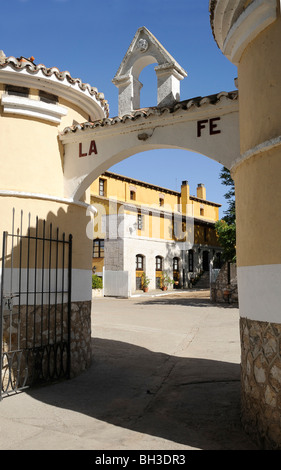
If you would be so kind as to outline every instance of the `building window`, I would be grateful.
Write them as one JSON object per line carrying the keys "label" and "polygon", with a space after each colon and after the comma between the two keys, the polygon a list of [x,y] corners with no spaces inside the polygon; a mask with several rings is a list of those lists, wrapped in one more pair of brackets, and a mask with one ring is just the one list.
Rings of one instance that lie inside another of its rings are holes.
{"label": "building window", "polygon": [[162,271],[163,269],[163,258],[160,256],[156,256],[156,271]]}
{"label": "building window", "polygon": [[96,258],[104,258],[104,240],[102,239],[96,239],[94,240],[93,241],[93,257]]}
{"label": "building window", "polygon": [[177,257],[173,258],[173,271],[179,271],[179,259],[180,258]]}
{"label": "building window", "polygon": [[159,199],[159,205],[161,208],[164,204],[164,200],[163,196],[160,196]]}
{"label": "building window", "polygon": [[136,200],[136,191],[132,190],[130,190],[130,200]]}
{"label": "building window", "polygon": [[136,270],[140,270],[143,271],[144,267],[144,256],[142,255],[136,255]]}
{"label": "building window", "polygon": [[29,89],[25,87],[16,86],[12,85],[6,85],[5,89],[8,94],[11,95],[19,96],[28,98],[29,94]]}
{"label": "building window", "polygon": [[193,250],[189,250],[188,253],[188,266],[189,272],[193,272],[194,270],[194,252]]}
{"label": "building window", "polygon": [[200,216],[204,216],[204,207],[200,207]]}
{"label": "building window", "polygon": [[57,104],[58,100],[58,98],[57,96],[50,93],[48,93],[44,91],[40,90],[39,92],[39,96],[40,100],[41,101],[52,104]]}
{"label": "building window", "polygon": [[204,241],[206,242],[208,238],[208,231],[207,227],[204,227]]}
{"label": "building window", "polygon": [[140,214],[138,214],[137,217],[137,226],[138,230],[142,230],[144,227],[144,219],[142,215]]}
{"label": "building window", "polygon": [[99,195],[101,196],[105,196],[105,180],[100,178],[99,181]]}
{"label": "building window", "polygon": [[174,257],[173,260],[173,275],[174,287],[175,289],[180,287],[180,271],[179,266],[180,260],[178,257]]}

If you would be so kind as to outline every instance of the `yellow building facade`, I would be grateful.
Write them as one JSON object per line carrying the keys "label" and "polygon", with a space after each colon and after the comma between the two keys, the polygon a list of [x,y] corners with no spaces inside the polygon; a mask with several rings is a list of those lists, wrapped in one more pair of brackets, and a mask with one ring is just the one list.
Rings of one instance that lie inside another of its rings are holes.
{"label": "yellow building facade", "polygon": [[[108,271],[115,272],[117,278],[120,271],[126,271],[128,275],[128,295],[143,287],[143,275],[150,279],[149,289],[159,289],[164,287],[163,273],[171,279],[170,288],[190,287],[204,271],[209,271],[210,263],[220,264],[221,251],[214,226],[215,222],[219,219],[219,204],[206,200],[206,187],[202,184],[198,184],[196,196],[191,196],[188,181],[182,181],[181,192],[175,191],[107,171],[93,182],[90,188],[91,203],[97,210],[94,229],[93,256],[92,264],[94,272],[101,276],[105,273],[104,283]],[[110,296],[109,287],[105,285],[105,292]]]}

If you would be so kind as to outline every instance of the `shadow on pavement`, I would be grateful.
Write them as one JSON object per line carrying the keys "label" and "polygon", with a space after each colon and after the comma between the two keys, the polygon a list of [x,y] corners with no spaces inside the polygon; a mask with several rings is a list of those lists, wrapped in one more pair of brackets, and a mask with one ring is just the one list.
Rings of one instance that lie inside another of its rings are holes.
{"label": "shadow on pavement", "polygon": [[251,450],[256,448],[242,430],[240,422],[240,365],[196,358],[184,358],[151,351],[145,348],[123,342],[96,338],[92,340],[93,350],[93,363],[89,370],[69,381],[37,389],[31,389],[28,393],[35,399],[56,407],[72,410],[78,413],[83,413],[98,420],[123,428],[147,435],[155,436],[196,449],[215,450]]}
{"label": "shadow on pavement", "polygon": [[178,305],[182,306],[203,307],[213,307],[225,309],[226,308],[238,308],[237,304],[223,303],[211,303],[210,299],[202,298],[190,297],[170,296],[164,297],[154,297],[144,299],[135,303],[141,304],[152,305],[160,304],[165,305]]}

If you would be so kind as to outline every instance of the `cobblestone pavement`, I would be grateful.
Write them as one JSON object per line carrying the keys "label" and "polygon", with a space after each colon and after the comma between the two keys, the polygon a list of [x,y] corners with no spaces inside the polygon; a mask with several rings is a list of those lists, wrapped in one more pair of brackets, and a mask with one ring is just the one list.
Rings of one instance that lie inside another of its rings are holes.
{"label": "cobblestone pavement", "polygon": [[255,446],[241,428],[240,421],[240,358],[239,313],[237,308],[226,305],[214,305],[210,303],[207,291],[193,291],[160,296],[147,295],[126,299],[99,298],[94,300],[92,311],[92,333],[93,363],[89,370],[72,380],[36,389],[5,398],[0,404],[0,449],[33,450],[167,450],[255,450]]}

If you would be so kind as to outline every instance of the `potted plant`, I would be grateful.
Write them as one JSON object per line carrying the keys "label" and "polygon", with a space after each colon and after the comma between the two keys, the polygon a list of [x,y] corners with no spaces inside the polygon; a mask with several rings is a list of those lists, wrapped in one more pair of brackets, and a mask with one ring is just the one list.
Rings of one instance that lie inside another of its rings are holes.
{"label": "potted plant", "polygon": [[145,273],[142,273],[142,287],[144,292],[147,292],[148,291],[148,287],[150,283],[150,279],[147,277]]}
{"label": "potted plant", "polygon": [[228,286],[226,286],[223,290],[223,296],[225,301],[228,302],[230,301],[230,296],[231,292]]}
{"label": "potted plant", "polygon": [[170,278],[166,272],[163,272],[162,279],[162,290],[167,290],[168,286],[169,285],[174,283],[174,281]]}

